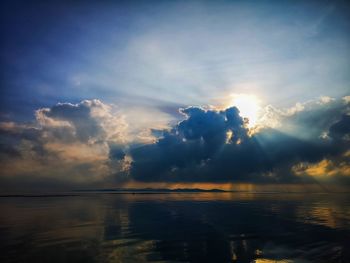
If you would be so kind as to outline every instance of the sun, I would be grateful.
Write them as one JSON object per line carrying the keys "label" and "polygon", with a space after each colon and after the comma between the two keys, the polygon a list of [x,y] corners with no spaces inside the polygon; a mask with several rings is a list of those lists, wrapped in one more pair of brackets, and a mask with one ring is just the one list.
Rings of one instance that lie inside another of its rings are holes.
{"label": "sun", "polygon": [[239,109],[241,117],[245,117],[249,119],[249,122],[248,127],[254,127],[257,123],[259,115],[260,109],[261,111],[260,103],[259,99],[254,95],[248,94],[233,94],[231,95],[232,99],[231,105],[235,106]]}

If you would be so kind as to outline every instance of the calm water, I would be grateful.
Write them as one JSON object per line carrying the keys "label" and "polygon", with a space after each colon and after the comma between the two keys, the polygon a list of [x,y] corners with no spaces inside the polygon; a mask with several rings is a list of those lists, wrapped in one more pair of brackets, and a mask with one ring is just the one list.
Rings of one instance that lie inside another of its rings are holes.
{"label": "calm water", "polygon": [[350,262],[350,197],[344,194],[275,194],[179,193],[169,194],[85,194],[78,196],[40,197],[0,197],[0,226],[1,262],[228,262]]}

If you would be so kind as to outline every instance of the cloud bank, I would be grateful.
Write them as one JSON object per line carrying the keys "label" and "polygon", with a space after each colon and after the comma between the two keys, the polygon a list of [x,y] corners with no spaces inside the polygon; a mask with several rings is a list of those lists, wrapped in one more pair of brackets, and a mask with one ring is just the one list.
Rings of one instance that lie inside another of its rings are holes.
{"label": "cloud bank", "polygon": [[[271,106],[266,107],[264,113],[256,127],[248,128],[248,120],[241,117],[238,108],[232,107],[222,110],[216,110],[199,107],[191,107],[179,109],[184,119],[166,129],[154,129],[146,126],[142,136],[132,129],[135,118],[131,120],[116,110],[114,106],[105,104],[99,100],[85,100],[77,104],[59,103],[50,108],[40,108],[35,113],[35,121],[28,123],[2,122],[0,126],[0,161],[1,180],[18,182],[25,181],[46,181],[70,183],[80,185],[114,185],[119,182],[131,180],[145,182],[244,182],[255,183],[350,182],[350,112],[349,97],[334,99],[327,97],[322,97],[316,100],[298,104],[288,109],[277,109]],[[148,140],[141,140],[147,133]]]}
{"label": "cloud bank", "polygon": [[[314,180],[314,175],[318,175],[320,179],[329,179],[329,174],[336,175],[349,175],[349,106],[348,102],[321,98],[320,100],[308,102],[284,111],[268,107],[265,119],[255,133],[251,135],[244,120],[239,114],[239,109],[233,107],[222,111],[206,110],[201,108],[193,107],[182,110],[186,118],[170,131],[163,131],[163,135],[155,144],[147,145],[131,151],[133,162],[131,173],[137,180],[154,181],[225,181],[248,182],[308,182]],[[311,172],[310,168],[319,173]],[[334,172],[329,173],[328,168]]]}
{"label": "cloud bank", "polygon": [[4,122],[0,124],[1,138],[1,170],[3,178],[12,179],[19,177],[25,180],[39,181],[46,180],[74,183],[82,183],[103,181],[112,174],[124,171],[126,163],[123,155],[111,160],[110,156],[116,156],[117,149],[123,149],[129,141],[128,126],[123,117],[117,113],[113,113],[113,107],[105,104],[98,100],[85,100],[77,104],[65,103],[60,103],[50,108],[40,108],[35,113],[35,122],[23,124],[11,122]]}

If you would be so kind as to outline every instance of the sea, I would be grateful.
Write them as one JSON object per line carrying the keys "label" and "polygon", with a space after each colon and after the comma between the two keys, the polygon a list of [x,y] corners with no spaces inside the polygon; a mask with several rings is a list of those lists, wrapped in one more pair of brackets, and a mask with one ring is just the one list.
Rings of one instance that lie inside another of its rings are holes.
{"label": "sea", "polygon": [[281,262],[350,262],[350,195],[345,193],[262,193],[240,192],[192,192],[188,193],[174,192],[77,192],[60,194],[0,196],[0,262],[85,262],[133,262],[137,263],[146,262],[254,262],[258,263]]}

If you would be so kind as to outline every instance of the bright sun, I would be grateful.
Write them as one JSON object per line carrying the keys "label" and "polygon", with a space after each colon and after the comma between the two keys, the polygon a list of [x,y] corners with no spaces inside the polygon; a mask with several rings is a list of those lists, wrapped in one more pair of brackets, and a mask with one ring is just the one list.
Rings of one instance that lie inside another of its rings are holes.
{"label": "bright sun", "polygon": [[249,119],[249,127],[254,127],[256,124],[258,120],[259,111],[261,110],[260,103],[256,96],[248,94],[232,94],[232,105],[237,107],[240,111],[240,115]]}

